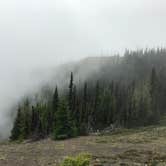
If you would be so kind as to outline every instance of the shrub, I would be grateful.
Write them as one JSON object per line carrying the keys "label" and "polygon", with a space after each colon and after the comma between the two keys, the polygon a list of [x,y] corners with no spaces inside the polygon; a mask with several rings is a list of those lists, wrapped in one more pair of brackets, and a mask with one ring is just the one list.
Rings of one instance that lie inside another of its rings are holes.
{"label": "shrub", "polygon": [[55,141],[56,140],[64,140],[68,138],[68,135],[64,134],[62,135],[60,135],[54,136]]}
{"label": "shrub", "polygon": [[84,153],[80,154],[78,156],[74,157],[66,157],[60,166],[89,166],[90,165],[91,155],[87,153]]}

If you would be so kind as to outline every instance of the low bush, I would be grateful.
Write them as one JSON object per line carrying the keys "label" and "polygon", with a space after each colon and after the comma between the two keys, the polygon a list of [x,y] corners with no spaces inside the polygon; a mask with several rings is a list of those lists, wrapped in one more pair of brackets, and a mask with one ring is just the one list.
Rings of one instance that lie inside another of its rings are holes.
{"label": "low bush", "polygon": [[87,153],[84,153],[80,154],[78,156],[74,157],[66,157],[60,166],[89,166],[90,165],[91,155]]}

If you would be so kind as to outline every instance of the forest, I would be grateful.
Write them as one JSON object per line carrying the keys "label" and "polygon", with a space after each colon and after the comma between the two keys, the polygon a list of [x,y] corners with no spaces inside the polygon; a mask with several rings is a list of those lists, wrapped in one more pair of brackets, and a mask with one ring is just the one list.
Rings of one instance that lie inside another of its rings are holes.
{"label": "forest", "polygon": [[87,135],[90,133],[102,130],[111,125],[116,127],[131,128],[135,128],[143,126],[154,125],[158,124],[161,118],[165,114],[166,104],[166,49],[159,48],[157,49],[149,49],[132,51],[126,50],[123,57],[118,55],[107,57],[106,61],[99,71],[82,81],[84,83],[80,83],[75,82],[75,70],[70,72],[70,78],[67,87],[63,88],[58,88],[58,85],[55,85],[54,90],[46,91],[41,100],[33,100],[33,97],[27,97],[18,104],[17,113],[11,133],[10,139],[14,141],[16,140],[33,139],[41,139],[49,137],[55,140],[65,139],[82,135]]}

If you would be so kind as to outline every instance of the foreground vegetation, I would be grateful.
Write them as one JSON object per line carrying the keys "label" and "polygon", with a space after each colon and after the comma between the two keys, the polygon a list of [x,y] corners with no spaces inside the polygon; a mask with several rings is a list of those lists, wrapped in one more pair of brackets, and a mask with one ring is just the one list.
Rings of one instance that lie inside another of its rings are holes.
{"label": "foreground vegetation", "polygon": [[91,155],[87,153],[83,153],[81,154],[77,155],[79,156],[73,157],[66,157],[60,166],[90,166]]}
{"label": "foreground vegetation", "polygon": [[117,166],[121,165],[130,166],[143,166],[147,163],[147,166],[166,166],[166,126],[151,126],[135,129],[119,129],[112,133],[101,135],[82,136],[80,137],[64,140],[58,141],[54,141],[50,139],[46,139],[35,142],[31,142],[31,140],[27,140],[20,143],[12,142],[0,143],[0,165],[3,166],[50,166],[58,166],[63,163],[67,156],[73,157],[78,156],[78,154],[87,153],[91,155],[90,165],[93,166],[99,165],[102,166]]}
{"label": "foreground vegetation", "polygon": [[157,124],[165,112],[166,106],[166,66],[165,68],[166,60],[166,49],[159,49],[153,50],[126,51],[124,57],[117,56],[108,58],[106,62],[98,73],[89,78],[83,83],[76,84],[74,81],[74,73],[71,73],[69,84],[68,86],[63,88],[60,92],[56,86],[54,93],[50,90],[46,90],[40,94],[43,97],[34,100],[34,97],[28,98],[20,103],[11,136],[11,140],[22,140],[32,138],[40,139],[43,138],[50,137],[54,139],[64,139],[77,136],[89,134],[98,130],[102,130],[110,125],[114,128],[121,127],[130,128]]}

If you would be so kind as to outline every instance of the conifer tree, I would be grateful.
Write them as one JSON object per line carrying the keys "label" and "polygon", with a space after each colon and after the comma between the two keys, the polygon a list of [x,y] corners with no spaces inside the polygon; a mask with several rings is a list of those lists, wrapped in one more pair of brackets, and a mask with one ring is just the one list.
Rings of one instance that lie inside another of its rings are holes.
{"label": "conifer tree", "polygon": [[37,127],[38,118],[37,120],[37,113],[34,106],[32,106],[32,116],[31,129],[33,135],[35,131]]}
{"label": "conifer tree", "polygon": [[58,105],[59,99],[58,94],[58,90],[57,85],[53,96],[53,116],[55,114],[58,109]]}
{"label": "conifer tree", "polygon": [[10,139],[13,140],[18,140],[20,137],[22,133],[21,134],[22,123],[22,119],[21,108],[19,107],[18,109],[16,118],[14,124],[13,128],[11,132],[11,136]]}
{"label": "conifer tree", "polygon": [[73,118],[76,119],[76,112],[77,98],[77,90],[76,85],[74,85],[73,90]]}
{"label": "conifer tree", "polygon": [[56,113],[58,110],[59,98],[58,93],[58,89],[56,85],[55,91],[53,95],[53,100],[52,104],[51,115],[50,114],[51,118],[50,116],[51,123],[50,126],[52,126],[51,129],[52,132],[53,130],[56,126],[55,125],[56,121],[55,123],[56,119]]}
{"label": "conifer tree", "polygon": [[150,90],[151,100],[152,114],[153,112],[152,120],[155,122],[157,122],[159,119],[160,114],[159,116],[158,103],[158,80],[155,68],[152,68],[152,70],[150,80]]}
{"label": "conifer tree", "polygon": [[72,136],[76,136],[77,134],[77,129],[76,125],[75,112],[76,96],[76,87],[73,82],[73,73],[71,72],[69,87],[68,98],[68,121],[71,129],[70,134],[69,136],[72,137]]}
{"label": "conifer tree", "polygon": [[71,133],[71,127],[69,123],[69,120],[68,113],[69,115],[68,108],[66,101],[64,99],[62,100],[61,101],[59,105],[58,110],[56,113],[56,127],[54,129],[54,134],[53,132],[54,138],[55,139],[64,139],[70,137]]}
{"label": "conifer tree", "polygon": [[70,80],[69,87],[69,88],[68,100],[69,110],[72,115],[73,109],[73,86],[74,88],[73,79],[73,73],[71,72]]}
{"label": "conifer tree", "polygon": [[100,119],[100,108],[99,110],[100,104],[100,88],[99,81],[97,81],[96,84],[95,90],[94,103],[93,118],[93,122],[95,127],[97,127],[97,126],[98,122],[97,124],[99,117]]}
{"label": "conifer tree", "polygon": [[88,100],[87,102],[88,98],[87,93],[87,84],[85,81],[83,92],[83,99],[82,103],[83,105],[82,109],[81,122],[85,123],[86,122],[87,124],[88,116],[87,104]]}
{"label": "conifer tree", "polygon": [[28,138],[30,136],[31,132],[31,118],[32,120],[31,115],[30,104],[28,98],[27,98],[24,103],[23,110],[23,118],[24,120],[23,129],[22,133],[23,131],[23,136],[24,138]]}

